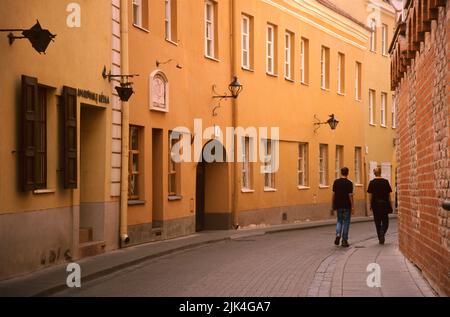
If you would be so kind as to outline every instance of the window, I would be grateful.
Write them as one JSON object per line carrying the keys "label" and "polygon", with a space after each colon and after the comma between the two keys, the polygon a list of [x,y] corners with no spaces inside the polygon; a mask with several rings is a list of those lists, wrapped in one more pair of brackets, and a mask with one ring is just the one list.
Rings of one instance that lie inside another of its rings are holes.
{"label": "window", "polygon": [[178,143],[182,137],[182,135],[175,132],[169,131],[169,152],[168,150],[169,155],[168,160],[169,158],[168,179],[168,196],[179,196],[180,192],[180,163],[175,162],[172,156],[172,149],[174,145]]}
{"label": "window", "polygon": [[242,15],[241,25],[242,47],[242,67],[245,69],[251,69],[253,65],[252,64],[252,58],[253,40],[252,36],[253,32],[253,19],[246,15]]}
{"label": "window", "polygon": [[396,96],[392,96],[392,107],[391,111],[392,119],[392,128],[397,128],[397,103],[395,97]]}
{"label": "window", "polygon": [[137,26],[142,27],[142,0],[133,0],[132,4],[133,8],[133,24]]}
{"label": "window", "polygon": [[268,25],[267,28],[267,32],[266,47],[267,51],[266,62],[266,68],[267,73],[272,75],[275,74],[275,50],[276,52],[275,45],[276,45],[275,38],[275,27],[272,25]]}
{"label": "window", "polygon": [[338,93],[341,94],[345,94],[345,55],[341,53],[339,53],[338,56]]}
{"label": "window", "polygon": [[263,146],[265,150],[264,152],[265,156],[263,164],[264,184],[264,189],[267,190],[275,189],[275,174],[274,170],[275,160],[276,159],[274,153],[273,149],[275,141],[271,140],[262,140],[262,146]]}
{"label": "window", "polygon": [[382,27],[382,54],[386,56],[387,56],[388,42],[388,29],[387,25],[383,24]]}
{"label": "window", "polygon": [[386,127],[386,108],[387,94],[385,93],[381,93],[381,98],[380,115],[380,124],[382,127]]}
{"label": "window", "polygon": [[322,46],[321,53],[321,61],[320,59],[321,65],[321,88],[324,89],[329,89],[329,75],[330,77],[329,71],[330,63],[329,65],[330,59],[330,52],[329,48]]}
{"label": "window", "polygon": [[320,144],[319,155],[319,185],[322,186],[328,186],[328,145],[324,144]]}
{"label": "window", "polygon": [[343,163],[344,159],[343,158],[344,153],[343,149],[344,150],[343,146],[339,145],[337,145],[336,148],[335,167],[335,179],[341,178],[340,177],[340,172],[343,167]]}
{"label": "window", "polygon": [[291,80],[293,79],[292,70],[293,63],[292,56],[292,50],[294,46],[293,43],[293,39],[294,35],[290,32],[286,32],[285,35],[285,78]]}
{"label": "window", "polygon": [[375,52],[376,50],[376,20],[374,19],[372,19],[370,23],[370,27],[371,31],[369,41],[370,47],[370,51]]}
{"label": "window", "polygon": [[[38,84],[37,78],[30,77],[22,75],[22,94],[20,112],[20,122],[19,149],[18,153],[19,160],[20,186],[23,191],[32,191],[47,188],[47,131],[48,117],[47,115],[49,90],[45,87]],[[62,92],[62,96],[59,98],[61,107],[60,118],[61,126],[62,156],[61,169],[63,173],[64,188],[77,188],[77,157],[78,153],[77,146],[77,111],[78,107],[77,100],[77,89],[64,86]]]}
{"label": "window", "polygon": [[130,200],[138,200],[139,196],[140,164],[139,160],[140,158],[140,142],[139,133],[141,128],[134,126],[130,126],[129,135],[129,175],[128,198]]}
{"label": "window", "polygon": [[359,184],[358,185],[362,184],[361,173],[361,157],[362,151],[361,147],[355,147],[355,152],[354,165],[355,171],[354,169],[355,177],[355,184]]}
{"label": "window", "polygon": [[213,58],[217,58],[217,50],[216,37],[217,33],[216,8],[216,3],[211,1],[206,1],[205,4],[205,53],[207,57]]}
{"label": "window", "polygon": [[299,149],[298,162],[298,186],[303,187],[307,187],[308,185],[308,143],[300,143],[298,149]]}
{"label": "window", "polygon": [[166,77],[161,71],[156,71],[150,75],[150,110],[154,110],[158,111],[167,112],[169,111],[169,85]]}
{"label": "window", "polygon": [[301,42],[301,63],[300,67],[301,73],[301,83],[306,84],[310,83],[309,82],[309,40],[302,37]]}
{"label": "window", "polygon": [[361,63],[357,62],[356,61],[356,65],[355,84],[355,99],[359,101],[361,100],[361,82],[362,68]]}
{"label": "window", "polygon": [[251,171],[252,173],[251,164],[251,156],[250,158],[252,148],[251,147],[251,141],[249,137],[245,137],[243,138],[242,147],[242,189],[249,190],[253,189],[252,188],[252,176]]}
{"label": "window", "polygon": [[133,25],[142,28],[147,29],[148,27],[148,0],[132,0],[133,20]]}
{"label": "window", "polygon": [[375,91],[371,89],[369,91],[369,122],[371,125],[375,125]]}
{"label": "window", "polygon": [[175,0],[165,0],[165,36],[166,40],[173,42],[176,42],[177,38],[177,1]]}

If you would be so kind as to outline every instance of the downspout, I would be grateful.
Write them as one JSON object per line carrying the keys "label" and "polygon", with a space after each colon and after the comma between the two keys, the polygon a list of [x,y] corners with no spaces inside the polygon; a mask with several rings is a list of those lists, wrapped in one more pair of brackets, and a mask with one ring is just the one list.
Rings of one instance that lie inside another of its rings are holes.
{"label": "downspout", "polygon": [[[129,144],[129,106],[128,102],[122,102],[122,121],[121,132],[122,136],[121,151],[121,183],[120,206],[120,241],[125,244],[129,242],[128,231],[127,212],[128,214],[128,184]],[[128,46],[128,0],[121,0],[120,5],[120,17],[121,55],[121,74],[125,75],[129,73]]]}
{"label": "downspout", "polygon": [[[239,190],[238,181],[238,172],[237,149],[237,137],[234,133],[233,139],[234,138],[233,168],[232,187],[232,193],[233,191],[232,200],[232,208],[233,228],[238,230],[239,226],[237,210]],[[237,46],[237,37],[235,21],[235,15],[236,1],[232,0],[230,2],[230,67],[231,75],[236,77],[237,73],[237,68],[235,54],[235,49]],[[232,98],[232,127],[235,128],[237,127],[238,117],[238,108],[237,110],[238,103],[236,98]]]}

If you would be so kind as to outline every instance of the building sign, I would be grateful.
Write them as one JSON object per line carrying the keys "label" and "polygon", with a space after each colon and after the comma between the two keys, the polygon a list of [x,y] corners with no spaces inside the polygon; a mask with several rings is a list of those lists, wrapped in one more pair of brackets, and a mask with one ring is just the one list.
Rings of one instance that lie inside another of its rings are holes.
{"label": "building sign", "polygon": [[100,94],[95,93],[91,91],[82,89],[78,89],[77,92],[78,96],[81,97],[94,101],[97,103],[109,104],[110,102],[110,98],[102,93]]}

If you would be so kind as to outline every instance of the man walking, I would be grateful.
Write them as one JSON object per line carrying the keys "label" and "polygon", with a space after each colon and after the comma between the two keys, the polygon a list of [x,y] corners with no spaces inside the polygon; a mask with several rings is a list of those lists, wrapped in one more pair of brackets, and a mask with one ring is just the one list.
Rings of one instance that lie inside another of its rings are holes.
{"label": "man walking", "polygon": [[388,214],[393,212],[391,203],[390,194],[392,191],[389,181],[381,177],[381,168],[377,167],[374,171],[375,178],[369,183],[368,190],[371,209],[373,212],[374,220],[376,228],[379,241],[380,245],[385,243],[385,235],[387,232],[389,225],[389,219]]}
{"label": "man walking", "polygon": [[334,181],[333,188],[333,210],[337,210],[337,219],[336,232],[335,245],[339,245],[341,237],[342,239],[342,247],[349,247],[348,240],[348,236],[351,217],[351,213],[352,215],[354,210],[353,189],[353,183],[348,179],[349,169],[345,167],[341,169],[341,178]]}

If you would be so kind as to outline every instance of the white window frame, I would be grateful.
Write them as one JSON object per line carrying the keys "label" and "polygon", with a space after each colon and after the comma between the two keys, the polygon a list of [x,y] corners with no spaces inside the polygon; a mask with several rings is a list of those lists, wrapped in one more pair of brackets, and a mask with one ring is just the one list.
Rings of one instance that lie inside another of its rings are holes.
{"label": "white window frame", "polygon": [[[251,65],[250,64],[250,35],[251,37],[250,30],[250,24],[251,22],[249,17],[245,15],[242,15],[241,26],[242,54],[241,52],[242,62],[242,67],[245,69],[250,69]],[[247,32],[245,32],[245,22],[247,27]],[[245,58],[245,54],[246,52],[246,56]]]}
{"label": "white window frame", "polygon": [[361,162],[362,148],[360,147],[355,147],[355,158],[354,162],[355,172],[354,170],[355,176],[355,184],[360,185],[362,184],[361,173]]}
{"label": "white window frame", "polygon": [[252,190],[251,164],[250,160],[251,146],[251,141],[250,137],[243,137],[242,140],[242,184],[241,186],[243,191],[248,191]]}
{"label": "white window frame", "polygon": [[298,186],[301,187],[308,187],[308,143],[300,143],[298,149],[299,152],[298,157]]}
{"label": "white window frame", "polygon": [[266,37],[266,72],[269,74],[274,75],[275,71],[275,59],[274,55],[275,37],[275,27],[272,25],[268,24],[267,26]]}
{"label": "white window frame", "polygon": [[321,60],[320,58],[321,66],[321,88],[325,90],[327,90],[328,89],[327,84],[327,48],[324,46],[322,46],[321,51]]}
{"label": "white window frame", "polygon": [[392,128],[395,129],[397,128],[397,101],[395,95],[393,95],[392,98],[392,107],[391,111],[392,115]]}
{"label": "white window frame", "polygon": [[386,127],[386,115],[387,97],[387,93],[382,92],[381,94],[380,105],[380,124],[382,127]]}
{"label": "white window frame", "polygon": [[133,13],[133,25],[137,26],[142,28],[142,0],[134,0],[132,1]]}
{"label": "white window frame", "polygon": [[371,30],[370,35],[369,41],[370,43],[370,51],[372,52],[376,52],[376,20],[374,19],[372,19],[370,25]]}
{"label": "white window frame", "polygon": [[340,178],[341,170],[341,169],[343,166],[343,146],[339,145],[337,145],[336,148],[335,167],[335,179],[336,179]]}
{"label": "white window frame", "polygon": [[172,41],[172,14],[171,1],[173,0],[165,0],[165,34],[166,40]]}
{"label": "white window frame", "polygon": [[343,90],[343,86],[345,87],[345,55],[342,53],[338,53],[338,75],[337,73],[338,79],[338,93],[341,94],[345,94],[345,88]]}
{"label": "white window frame", "polygon": [[355,98],[357,101],[361,101],[361,86],[360,88],[361,83],[362,65],[360,62],[356,62],[356,66],[355,83]]}
{"label": "white window frame", "polygon": [[293,79],[292,78],[292,60],[291,56],[292,42],[292,35],[290,32],[286,32],[285,35],[285,78],[289,80]]}
{"label": "white window frame", "polygon": [[327,187],[328,185],[328,145],[326,144],[320,144],[319,147],[319,186],[322,187]]}
{"label": "white window frame", "polygon": [[381,165],[381,170],[382,172],[381,177],[387,179],[391,184],[392,170],[392,164],[389,162],[382,162]]}
{"label": "white window frame", "polygon": [[374,110],[375,96],[375,91],[371,89],[369,89],[369,124],[371,125],[375,125],[375,114]]}
{"label": "white window frame", "polygon": [[387,56],[388,34],[388,26],[386,24],[382,24],[382,54],[383,56]]}
{"label": "white window frame", "polygon": [[306,50],[305,39],[303,38],[301,38],[300,57],[300,63],[301,79],[301,83],[305,84],[306,75],[305,72],[306,71],[305,66],[305,48]]}
{"label": "white window frame", "polygon": [[[274,149],[274,144],[273,144],[275,141],[267,139],[268,140],[261,140],[264,147],[265,152],[264,153],[265,156],[263,164],[265,166],[269,166],[271,165],[273,170],[275,160],[276,160]],[[275,183],[275,172],[270,173],[265,170],[264,171],[264,191],[274,191],[276,190]]]}
{"label": "white window frame", "polygon": [[[205,54],[206,56],[211,58],[215,58],[215,3],[211,1],[207,0],[206,2],[205,0]],[[211,51],[208,51],[208,47],[209,47]],[[210,19],[208,19],[208,16],[210,16]],[[207,45],[210,44],[210,46]],[[207,31],[209,30],[210,32]]]}

